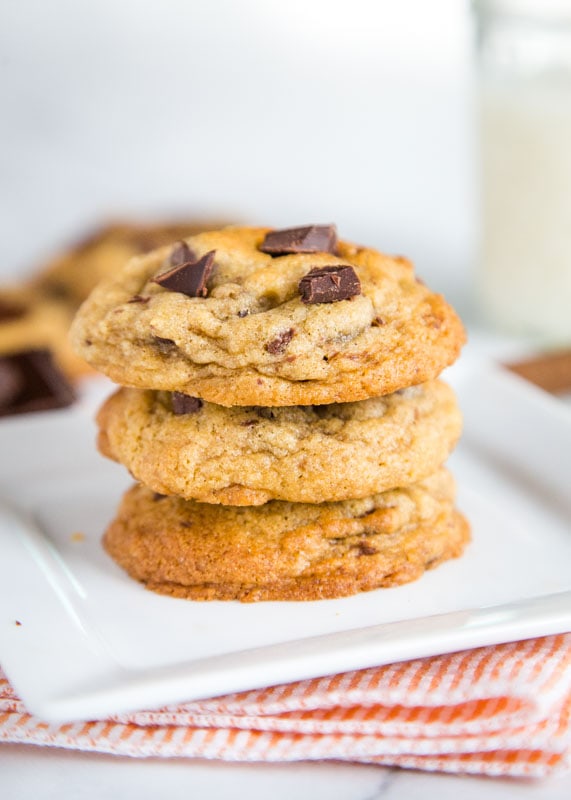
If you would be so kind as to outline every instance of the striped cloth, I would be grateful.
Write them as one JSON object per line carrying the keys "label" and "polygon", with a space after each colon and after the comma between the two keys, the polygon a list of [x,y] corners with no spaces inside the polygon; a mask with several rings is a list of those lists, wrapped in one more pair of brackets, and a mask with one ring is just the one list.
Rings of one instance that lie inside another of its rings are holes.
{"label": "striped cloth", "polygon": [[335,675],[148,711],[119,715],[105,720],[59,724],[46,723],[30,715],[0,672],[0,741],[52,746],[133,756],[194,757],[235,761],[283,761],[331,759],[461,773],[538,777],[571,768],[571,634],[545,637]]}

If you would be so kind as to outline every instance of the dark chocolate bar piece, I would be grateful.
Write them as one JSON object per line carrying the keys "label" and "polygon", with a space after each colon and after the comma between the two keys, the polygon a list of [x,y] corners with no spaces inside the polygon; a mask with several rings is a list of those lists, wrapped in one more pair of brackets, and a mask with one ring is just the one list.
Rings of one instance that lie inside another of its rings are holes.
{"label": "dark chocolate bar piece", "polygon": [[352,266],[338,265],[313,269],[299,281],[299,290],[302,301],[307,304],[330,303],[348,299],[361,293],[360,282]]}
{"label": "dark chocolate bar piece", "polygon": [[[181,293],[191,297],[206,297],[208,292],[206,284],[213,268],[215,251],[210,251],[197,260],[179,264],[166,272],[153,279],[154,282],[171,291]],[[175,257],[184,257],[184,253]]]}
{"label": "dark chocolate bar piece", "polygon": [[0,417],[25,413],[62,408],[71,405],[76,399],[75,392],[65,377],[54,363],[51,351],[39,349],[26,351],[0,357]]}
{"label": "dark chocolate bar piece", "polygon": [[336,252],[337,236],[335,225],[312,225],[308,226],[276,230],[267,233],[259,249],[264,252],[274,256],[297,253]]}
{"label": "dark chocolate bar piece", "polygon": [[175,415],[179,415],[192,414],[198,412],[203,405],[203,401],[201,399],[178,392],[172,392],[172,410]]}

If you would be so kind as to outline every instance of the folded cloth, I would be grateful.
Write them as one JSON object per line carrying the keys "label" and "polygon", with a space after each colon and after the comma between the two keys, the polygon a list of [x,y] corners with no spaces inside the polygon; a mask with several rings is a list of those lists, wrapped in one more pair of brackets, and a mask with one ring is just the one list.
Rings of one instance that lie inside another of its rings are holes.
{"label": "folded cloth", "polygon": [[461,773],[538,777],[571,768],[571,633],[481,648],[245,692],[148,711],[118,715],[105,720],[58,724],[49,724],[30,715],[0,672],[0,741],[44,745],[133,756],[194,757],[235,761],[282,761],[330,759]]}

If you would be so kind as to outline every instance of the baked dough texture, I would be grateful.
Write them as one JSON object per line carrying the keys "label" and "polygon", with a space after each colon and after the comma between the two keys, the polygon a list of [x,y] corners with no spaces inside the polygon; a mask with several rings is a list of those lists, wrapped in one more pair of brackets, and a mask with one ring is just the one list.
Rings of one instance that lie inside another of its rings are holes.
{"label": "baked dough texture", "polygon": [[382,587],[394,586],[417,579],[424,571],[461,554],[469,538],[469,527],[463,516],[454,509],[454,483],[448,471],[441,469],[422,482],[360,500],[319,504],[272,502],[260,507],[241,508],[204,504],[173,497],[162,497],[138,484],[125,494],[116,517],[105,533],[104,545],[109,554],[132,577],[158,593],[197,600],[313,600],[345,596]]}
{"label": "baked dough texture", "polygon": [[296,502],[313,503],[361,498],[420,480],[435,471],[446,459],[460,436],[461,416],[452,389],[441,381],[434,381],[388,395],[347,404],[264,408],[258,407],[225,407],[205,402],[192,414],[173,414],[171,393],[121,388],[105,402],[98,415],[99,432],[98,445],[102,454],[123,463],[135,478],[157,492],[205,502],[232,505],[258,505],[274,499]]}
{"label": "baked dough texture", "polygon": [[[229,228],[188,237],[185,241],[197,259],[215,250],[207,297],[193,297],[166,289],[151,280],[168,270],[172,245],[132,259],[116,276],[99,285],[80,309],[71,332],[76,351],[93,366],[124,386],[180,392],[222,405],[288,406],[351,402],[386,394],[433,379],[457,358],[466,334],[455,312],[443,299],[416,280],[410,261],[340,241],[335,253],[299,253],[275,257],[259,250],[268,228]],[[339,302],[303,303],[298,290],[300,280],[312,270],[337,265],[352,265],[361,285],[361,294]]]}

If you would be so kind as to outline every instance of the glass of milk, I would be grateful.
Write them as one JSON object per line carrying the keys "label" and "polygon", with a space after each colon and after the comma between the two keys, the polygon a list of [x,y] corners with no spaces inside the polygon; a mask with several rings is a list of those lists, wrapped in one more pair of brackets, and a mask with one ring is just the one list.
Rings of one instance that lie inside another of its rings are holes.
{"label": "glass of milk", "polygon": [[479,67],[478,106],[480,161],[481,236],[478,275],[481,304],[487,317],[497,328],[534,337],[555,344],[571,344],[571,0],[481,0],[474,3],[477,18]]}

